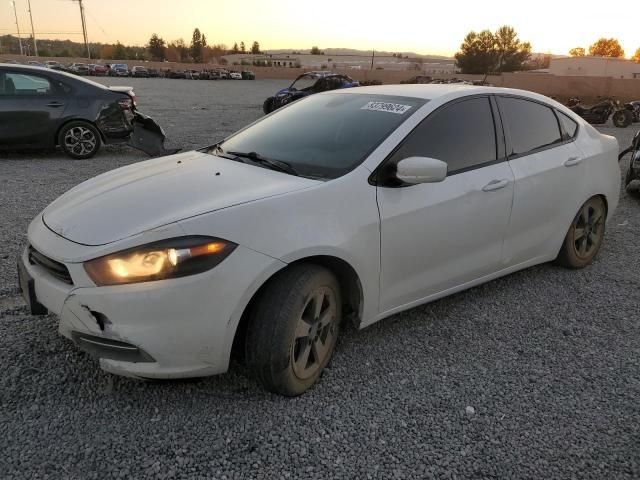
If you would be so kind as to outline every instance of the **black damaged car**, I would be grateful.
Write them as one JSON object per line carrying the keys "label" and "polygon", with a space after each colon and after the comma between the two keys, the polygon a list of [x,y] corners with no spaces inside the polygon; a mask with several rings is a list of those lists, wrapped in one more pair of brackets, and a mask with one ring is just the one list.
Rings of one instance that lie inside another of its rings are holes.
{"label": "black damaged car", "polygon": [[166,151],[163,146],[165,137],[163,130],[155,121],[137,111],[135,95],[131,87],[108,87],[84,78],[51,69],[9,64],[0,64],[0,149],[5,150],[61,148],[70,158],[85,159],[94,156],[103,144],[126,143],[151,155],[160,155],[173,152]]}

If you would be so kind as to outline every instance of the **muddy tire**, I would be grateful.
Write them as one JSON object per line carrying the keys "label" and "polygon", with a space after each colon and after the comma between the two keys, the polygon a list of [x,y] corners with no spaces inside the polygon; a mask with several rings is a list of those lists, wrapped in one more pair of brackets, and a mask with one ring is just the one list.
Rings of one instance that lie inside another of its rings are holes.
{"label": "muddy tire", "polygon": [[600,196],[595,196],[584,203],[576,215],[569,228],[557,258],[556,263],[568,268],[576,269],[585,267],[591,263],[601,247],[605,233],[606,207],[604,200]]}
{"label": "muddy tire", "polygon": [[278,274],[265,286],[251,312],[245,345],[247,363],[263,386],[269,391],[287,396],[296,396],[302,394],[314,385],[331,359],[337,338],[342,314],[339,284],[335,276],[328,270],[317,265],[299,264],[290,267]]}

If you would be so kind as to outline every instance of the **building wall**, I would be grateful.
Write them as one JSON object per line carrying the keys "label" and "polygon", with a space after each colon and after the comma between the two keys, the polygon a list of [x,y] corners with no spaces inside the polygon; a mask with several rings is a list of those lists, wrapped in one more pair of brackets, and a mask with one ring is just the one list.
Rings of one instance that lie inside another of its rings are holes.
{"label": "building wall", "polygon": [[586,57],[575,57],[553,58],[551,60],[549,69],[551,74],[561,76],[591,76],[608,77],[626,79],[640,78],[640,65],[630,60],[614,58],[584,56]]}

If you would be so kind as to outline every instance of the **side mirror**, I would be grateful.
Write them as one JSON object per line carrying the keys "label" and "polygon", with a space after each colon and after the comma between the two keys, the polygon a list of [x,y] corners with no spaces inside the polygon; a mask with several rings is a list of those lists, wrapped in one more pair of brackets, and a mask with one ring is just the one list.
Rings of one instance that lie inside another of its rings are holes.
{"label": "side mirror", "polygon": [[409,157],[398,161],[396,175],[397,179],[406,184],[434,183],[443,181],[447,175],[447,163],[436,159],[425,157]]}

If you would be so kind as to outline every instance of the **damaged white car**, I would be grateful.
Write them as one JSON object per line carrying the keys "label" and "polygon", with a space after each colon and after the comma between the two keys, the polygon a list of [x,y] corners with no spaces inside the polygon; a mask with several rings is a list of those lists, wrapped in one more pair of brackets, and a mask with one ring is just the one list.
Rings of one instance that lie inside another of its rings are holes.
{"label": "damaged white car", "polygon": [[567,108],[541,95],[515,90],[449,85],[407,85],[358,88],[319,94],[284,107],[212,147],[138,163],[103,174],[68,191],[39,214],[28,228],[28,244],[19,261],[19,282],[32,312],[57,314],[60,333],[100,359],[100,366],[109,372],[143,378],[170,378],[204,376],[226,372],[233,345],[245,351],[247,360],[266,389],[286,395],[299,395],[315,383],[332,356],[342,319],[348,318],[361,328],[401,311],[539,263],[555,260],[573,269],[590,264],[603,242],[606,221],[617,207],[620,185],[617,140],[600,134]]}

